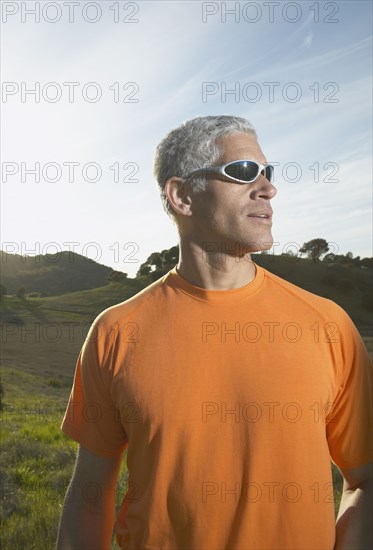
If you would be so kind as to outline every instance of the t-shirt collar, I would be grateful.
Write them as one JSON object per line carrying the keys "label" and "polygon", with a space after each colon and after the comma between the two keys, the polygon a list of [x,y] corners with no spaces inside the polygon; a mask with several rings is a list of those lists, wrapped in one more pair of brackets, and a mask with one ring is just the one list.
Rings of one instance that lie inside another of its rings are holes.
{"label": "t-shirt collar", "polygon": [[171,285],[174,289],[179,290],[184,293],[195,299],[200,300],[214,304],[232,304],[243,300],[250,296],[258,290],[264,281],[264,274],[265,270],[254,262],[255,270],[255,274],[254,279],[242,287],[225,290],[208,289],[197,286],[185,279],[178,271],[176,266],[169,271],[166,277],[166,282]]}

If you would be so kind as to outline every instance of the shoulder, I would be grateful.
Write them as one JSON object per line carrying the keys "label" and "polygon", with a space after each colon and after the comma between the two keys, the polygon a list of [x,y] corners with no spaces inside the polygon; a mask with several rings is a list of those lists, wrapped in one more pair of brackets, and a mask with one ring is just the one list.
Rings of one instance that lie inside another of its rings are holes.
{"label": "shoulder", "polygon": [[301,309],[307,309],[316,311],[323,316],[333,318],[341,318],[345,319],[348,315],[345,310],[334,301],[304,289],[297,285],[288,281],[277,275],[265,269],[265,273],[267,282],[267,290],[270,296],[276,299],[284,300],[284,304],[289,301],[296,305]]}
{"label": "shoulder", "polygon": [[121,323],[135,319],[137,315],[142,313],[143,309],[153,305],[161,300],[164,294],[164,288],[168,273],[166,274],[129,298],[121,302],[107,308],[100,312],[94,320],[93,325],[98,327],[105,332],[111,331]]}

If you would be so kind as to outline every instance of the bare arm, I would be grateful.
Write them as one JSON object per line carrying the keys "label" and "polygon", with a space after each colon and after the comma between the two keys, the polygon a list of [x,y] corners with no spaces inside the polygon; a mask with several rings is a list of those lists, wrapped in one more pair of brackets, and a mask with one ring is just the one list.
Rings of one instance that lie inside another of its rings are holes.
{"label": "bare arm", "polygon": [[79,446],[75,468],[64,502],[56,545],[56,550],[109,550],[111,546],[112,535],[115,517],[115,490],[121,462],[121,454],[114,458],[103,457],[92,453],[83,447]]}
{"label": "bare arm", "polygon": [[373,513],[373,508],[372,504],[373,494],[372,463],[368,465],[349,470],[343,470],[342,472],[344,479],[343,492],[338,514],[336,526],[336,544],[334,550],[371,550],[373,547],[373,532],[371,520]]}

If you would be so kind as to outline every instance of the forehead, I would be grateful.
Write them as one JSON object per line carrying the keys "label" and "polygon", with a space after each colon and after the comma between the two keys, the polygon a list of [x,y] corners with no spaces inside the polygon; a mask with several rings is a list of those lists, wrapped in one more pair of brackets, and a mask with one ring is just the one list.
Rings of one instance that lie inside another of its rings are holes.
{"label": "forehead", "polygon": [[255,136],[245,133],[235,133],[224,136],[219,139],[219,143],[223,148],[223,153],[220,159],[222,163],[224,163],[240,159],[247,159],[254,160],[262,164],[266,162],[266,159],[255,137]]}

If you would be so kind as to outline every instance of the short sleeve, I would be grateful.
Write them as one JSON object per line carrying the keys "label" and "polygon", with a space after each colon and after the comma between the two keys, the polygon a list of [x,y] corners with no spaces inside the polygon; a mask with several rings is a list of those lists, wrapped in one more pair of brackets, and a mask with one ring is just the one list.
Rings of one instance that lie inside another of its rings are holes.
{"label": "short sleeve", "polygon": [[339,388],[330,413],[326,419],[326,432],[331,458],[336,465],[341,468],[354,468],[368,463],[373,460],[372,440],[373,418],[373,369],[367,349],[354,323],[344,310],[338,305],[339,338],[337,345],[339,352],[336,357],[339,362],[337,369],[339,376]]}
{"label": "short sleeve", "polygon": [[127,437],[118,413],[118,408],[112,399],[110,390],[112,369],[110,363],[111,355],[110,351],[115,339],[116,330],[107,323],[103,312],[95,320],[91,326],[77,359],[74,380],[66,411],[61,426],[61,430],[70,437],[92,452],[104,456],[115,456],[126,448],[127,442]]}

